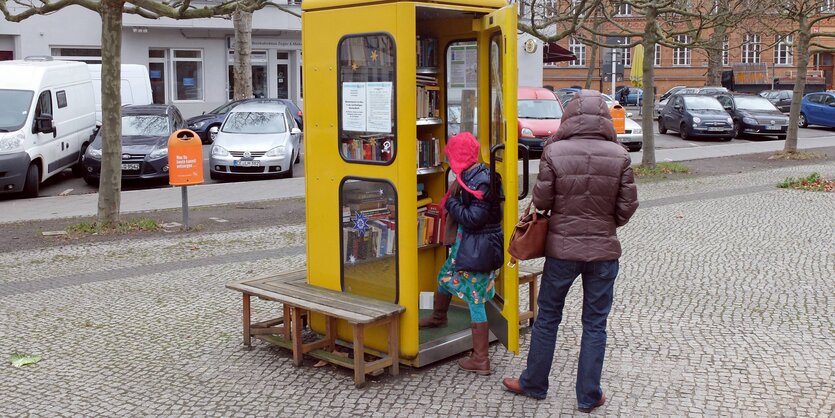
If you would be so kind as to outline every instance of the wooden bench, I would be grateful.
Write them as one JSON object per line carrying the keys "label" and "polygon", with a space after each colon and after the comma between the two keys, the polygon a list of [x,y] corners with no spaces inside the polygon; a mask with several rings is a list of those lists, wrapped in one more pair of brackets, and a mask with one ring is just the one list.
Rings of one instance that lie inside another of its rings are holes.
{"label": "wooden bench", "polygon": [[[364,297],[331,290],[307,284],[305,271],[294,271],[252,279],[226,284],[227,288],[242,292],[243,296],[243,344],[249,348],[253,337],[292,350],[294,366],[300,366],[304,354],[330,363],[353,369],[355,385],[361,388],[365,383],[365,375],[388,367],[391,375],[399,375],[399,316],[405,310],[402,306]],[[377,326],[386,326],[388,330],[388,353],[372,361],[365,361],[364,329]],[[251,324],[250,296],[255,296],[261,299],[279,302],[284,305],[284,316]],[[345,320],[353,328],[353,360],[335,354],[337,320]],[[326,334],[315,341],[305,343],[301,340],[305,317],[313,311],[326,317]]]}
{"label": "wooden bench", "polygon": [[532,327],[538,312],[537,299],[539,286],[537,281],[538,277],[542,275],[542,270],[530,267],[519,265],[518,282],[520,286],[528,285],[529,295],[529,307],[527,311],[520,312],[519,317],[520,323],[528,320],[528,325]]}

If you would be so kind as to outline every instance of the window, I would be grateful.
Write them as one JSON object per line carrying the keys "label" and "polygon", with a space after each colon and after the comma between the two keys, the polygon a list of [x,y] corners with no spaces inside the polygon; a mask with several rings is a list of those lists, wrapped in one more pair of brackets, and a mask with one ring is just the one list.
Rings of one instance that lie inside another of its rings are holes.
{"label": "window", "polygon": [[122,136],[167,136],[171,133],[169,125],[169,118],[165,115],[124,115],[122,118]]}
{"label": "window", "polygon": [[450,44],[447,49],[446,58],[446,92],[447,138],[462,132],[471,132],[474,136],[478,136],[478,82],[477,78],[479,71],[477,56],[478,52],[478,46],[476,42],[468,41],[458,41]]}
{"label": "window", "polygon": [[569,41],[569,50],[574,54],[577,59],[570,62],[568,66],[581,67],[586,65],[586,46],[581,42],[572,36]]}
{"label": "window", "polygon": [[662,62],[661,57],[661,45],[656,43],[654,47],[655,51],[654,64],[655,67],[660,67]]}
{"label": "window", "polygon": [[51,54],[53,58],[57,60],[74,61],[79,61],[91,64],[101,64],[102,61],[101,56],[101,48],[67,47],[56,47],[51,49]]}
{"label": "window", "polygon": [[167,53],[166,49],[149,49],[148,55],[149,59],[148,71],[151,84],[153,103],[158,104],[163,104],[167,103],[167,85],[166,81],[167,73],[166,69],[167,65],[166,61]]}
{"label": "window", "polygon": [[621,4],[618,8],[618,10],[616,14],[616,16],[631,16],[632,14],[632,5],[630,4]]}
{"label": "window", "polygon": [[[52,108],[51,96],[51,92],[48,90],[43,92],[39,95],[35,111],[35,117],[32,122],[37,123],[37,118],[44,115],[53,115]],[[33,133],[38,133],[35,129],[37,125],[33,125]]]}
{"label": "window", "polygon": [[757,34],[746,33],[743,38],[742,53],[742,63],[760,63],[760,36]]}
{"label": "window", "polygon": [[[626,48],[620,49],[620,53],[622,62],[625,67],[631,67],[631,48]],[[620,40],[622,45],[627,45],[631,42],[629,37],[624,37]]]}
{"label": "window", "polygon": [[[268,97],[267,63],[268,59],[267,55],[267,51],[261,51],[253,50],[250,57],[251,61],[251,72],[252,94],[252,98],[264,98]],[[235,54],[234,50],[228,50],[227,58],[228,68],[228,85],[227,83],[228,99],[231,100],[234,98],[234,62]],[[279,93],[279,98],[287,98],[282,96]],[[282,74],[282,78],[287,75]]]}
{"label": "window", "polygon": [[[691,52],[690,48],[684,47],[675,47],[673,53],[673,65],[680,66],[684,66],[691,65]],[[681,44],[688,44],[691,42],[689,36],[685,35],[679,35],[675,37],[675,42]]]}
{"label": "window", "polygon": [[[552,18],[558,14],[557,6],[558,7],[556,0],[546,0],[542,3],[543,5],[543,16],[546,18]],[[573,2],[572,7],[573,9]]]}
{"label": "window", "polygon": [[[369,163],[388,164],[395,158],[396,132],[395,106],[396,98],[394,89],[396,64],[395,59],[395,41],[389,34],[346,35],[338,44],[338,55],[339,65],[337,97],[339,113],[339,144],[341,155],[345,160]],[[427,78],[432,78],[433,74],[428,74]],[[433,75],[437,81],[437,72]]]}
{"label": "window", "polygon": [[56,99],[58,108],[62,108],[67,107],[68,103],[67,104],[66,91],[62,90],[56,92]]}
{"label": "window", "polygon": [[172,63],[174,75],[174,101],[203,101],[203,69],[202,50],[172,50]]}
{"label": "window", "polygon": [[822,0],[820,9],[822,13],[831,13],[835,12],[835,0]]}
{"label": "window", "polygon": [[793,65],[793,51],[792,53],[793,36],[789,34],[784,36],[776,35],[776,43],[774,49],[774,65]]}
{"label": "window", "polygon": [[728,35],[724,35],[722,46],[722,65],[727,67],[730,63],[729,62],[729,37]]}

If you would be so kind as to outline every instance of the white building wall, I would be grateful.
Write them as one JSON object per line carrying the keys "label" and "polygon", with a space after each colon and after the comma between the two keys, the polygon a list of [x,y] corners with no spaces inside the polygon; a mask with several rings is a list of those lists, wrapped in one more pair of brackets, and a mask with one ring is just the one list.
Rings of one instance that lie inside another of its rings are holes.
{"label": "white building wall", "polygon": [[[542,87],[543,83],[543,42],[525,33],[520,33],[517,37],[517,46],[518,86],[533,87]],[[530,40],[536,44],[534,52],[526,52],[526,43]]]}

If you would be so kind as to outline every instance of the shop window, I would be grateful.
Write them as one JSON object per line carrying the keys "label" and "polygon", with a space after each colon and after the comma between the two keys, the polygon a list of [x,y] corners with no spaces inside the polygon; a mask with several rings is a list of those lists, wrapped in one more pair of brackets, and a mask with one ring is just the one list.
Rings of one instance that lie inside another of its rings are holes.
{"label": "shop window", "polygon": [[368,34],[359,36],[349,36],[342,39],[338,47],[339,66],[338,87],[339,144],[341,155],[345,160],[366,163],[387,164],[394,160],[396,150],[395,87],[395,41],[389,34]]}
{"label": "shop window", "polygon": [[396,303],[398,291],[398,265],[397,216],[397,196],[393,185],[383,180],[357,179],[346,179],[340,186],[342,286],[343,291]]}
{"label": "shop window", "polygon": [[[267,51],[252,51],[251,56],[251,70],[252,98],[265,98],[269,97],[268,90],[267,64],[268,60]],[[227,55],[228,67],[228,85],[227,83],[228,99],[231,100],[234,98],[234,62],[235,54],[234,50],[229,50]]]}
{"label": "shop window", "polygon": [[174,101],[203,101],[203,62],[201,50],[172,50],[172,61],[175,85],[174,86]]}
{"label": "shop window", "polygon": [[471,132],[474,136],[478,137],[478,123],[477,119],[478,97],[478,52],[477,43],[472,41],[454,42],[448,48],[446,54],[446,67],[447,137],[455,135],[461,132]]}
{"label": "shop window", "polygon": [[101,48],[81,48],[75,47],[71,48],[67,47],[59,47],[57,48],[51,48],[51,55],[55,60],[74,61],[79,61],[91,64],[101,64],[102,61],[101,56]]}

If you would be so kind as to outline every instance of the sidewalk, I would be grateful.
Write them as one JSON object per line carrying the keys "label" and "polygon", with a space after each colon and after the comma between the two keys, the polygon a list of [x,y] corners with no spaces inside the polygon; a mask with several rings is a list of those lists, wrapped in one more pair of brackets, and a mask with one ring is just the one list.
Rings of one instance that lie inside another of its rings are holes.
{"label": "sidewalk", "polygon": [[[268,200],[304,197],[305,193],[303,177],[288,179],[209,184],[188,187],[189,207],[207,206]],[[59,196],[33,199],[22,199],[0,202],[0,224],[5,223],[62,218],[96,216],[97,210],[98,194]],[[656,161],[683,161],[777,151],[783,149],[783,140],[697,147],[656,150]],[[181,191],[174,187],[122,192],[121,213],[130,213],[181,208]],[[803,138],[798,145],[803,149],[810,149],[833,146],[832,139],[827,137],[819,138]],[[529,163],[531,178],[535,178],[539,167],[538,159]],[[642,152],[631,153],[633,164],[640,164],[642,156]],[[521,161],[518,172],[522,173]]]}

